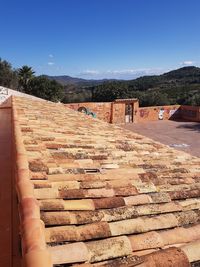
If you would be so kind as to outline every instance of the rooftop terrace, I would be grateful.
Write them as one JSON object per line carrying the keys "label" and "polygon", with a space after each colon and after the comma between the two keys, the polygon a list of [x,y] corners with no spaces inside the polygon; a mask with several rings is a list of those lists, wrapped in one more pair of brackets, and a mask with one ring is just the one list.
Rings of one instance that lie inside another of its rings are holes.
{"label": "rooftop terrace", "polygon": [[181,150],[190,154],[194,156],[200,157],[200,122],[178,121],[167,120],[163,121],[149,121],[141,123],[133,124],[127,124],[122,126],[134,132],[148,137],[154,139],[152,140],[158,141],[164,144],[175,148],[176,149]]}
{"label": "rooftop terrace", "polygon": [[[1,124],[4,133],[0,136],[1,140],[12,141],[12,149],[5,148],[11,155],[2,152],[1,156],[5,163],[8,158],[13,158],[15,172],[9,172],[13,166],[1,164],[1,172],[6,169],[7,173],[8,184],[3,180],[6,189],[14,187],[10,179],[14,178],[18,196],[20,220],[19,224],[22,247],[22,258],[26,267],[71,266],[89,267],[134,266],[141,267],[164,266],[185,267],[200,261],[200,159],[189,154],[179,151],[140,135],[114,125],[109,124],[69,109],[60,104],[36,101],[18,97],[12,97],[12,110],[6,109],[6,114],[10,116],[8,123]],[[10,247],[10,253],[14,256],[17,245]],[[12,213],[14,214],[16,202],[16,197],[10,197],[14,201]],[[11,228],[17,230],[17,222],[12,221]],[[1,201],[1,206],[10,207],[10,203]],[[21,266],[16,264],[10,263],[6,266]],[[10,222],[4,221],[3,228]],[[13,234],[12,240],[17,243]],[[11,133],[12,128],[12,138],[8,138]]]}

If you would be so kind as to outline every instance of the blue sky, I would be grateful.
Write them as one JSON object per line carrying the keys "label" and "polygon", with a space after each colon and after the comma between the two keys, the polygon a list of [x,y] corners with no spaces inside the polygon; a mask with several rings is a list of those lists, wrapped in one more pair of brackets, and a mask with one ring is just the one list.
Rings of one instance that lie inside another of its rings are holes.
{"label": "blue sky", "polygon": [[200,66],[200,0],[56,0],[0,0],[0,57],[9,61],[16,68],[26,64],[33,67],[37,74],[62,75],[68,75],[85,78],[118,78],[129,79],[146,74],[158,74],[176,68],[188,65]]}

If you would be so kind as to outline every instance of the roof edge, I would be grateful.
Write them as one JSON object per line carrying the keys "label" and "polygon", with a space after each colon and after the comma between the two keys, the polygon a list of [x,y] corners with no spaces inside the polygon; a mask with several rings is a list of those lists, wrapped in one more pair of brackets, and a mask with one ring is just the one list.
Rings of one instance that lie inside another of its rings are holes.
{"label": "roof edge", "polygon": [[22,243],[22,252],[23,262],[25,267],[51,267],[53,266],[50,254],[47,249],[45,238],[44,228],[44,224],[40,217],[40,210],[38,202],[34,196],[33,186],[30,180],[29,175],[29,169],[28,160],[25,151],[21,130],[19,124],[17,110],[15,106],[15,101],[13,96],[11,105],[12,111],[12,130],[14,145],[15,172],[15,182],[18,198],[19,204],[20,226],[20,231]]}

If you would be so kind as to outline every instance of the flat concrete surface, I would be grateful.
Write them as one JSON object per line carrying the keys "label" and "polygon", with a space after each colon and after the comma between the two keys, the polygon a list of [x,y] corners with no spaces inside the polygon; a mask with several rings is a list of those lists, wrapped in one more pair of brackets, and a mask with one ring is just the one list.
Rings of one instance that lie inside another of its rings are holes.
{"label": "flat concrete surface", "polygon": [[122,127],[132,131],[145,136],[179,150],[182,150],[195,156],[200,157],[200,123],[190,122],[170,121],[156,121],[139,123],[131,124],[127,124]]}

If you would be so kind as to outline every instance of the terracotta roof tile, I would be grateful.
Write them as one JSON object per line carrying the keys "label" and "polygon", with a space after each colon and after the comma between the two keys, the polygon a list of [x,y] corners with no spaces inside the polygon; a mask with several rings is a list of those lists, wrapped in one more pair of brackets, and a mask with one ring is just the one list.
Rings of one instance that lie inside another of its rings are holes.
{"label": "terracotta roof tile", "polygon": [[199,260],[200,252],[199,248],[200,244],[200,241],[198,240],[196,241],[183,246],[182,249],[184,251],[188,258],[190,262],[200,261]]}
{"label": "terracotta roof tile", "polygon": [[171,267],[189,267],[191,262],[200,261],[200,231],[199,227],[200,211],[200,160],[187,154],[168,147],[114,125],[110,125],[65,108],[62,104],[36,101],[20,98],[13,98],[13,120],[16,151],[16,185],[18,193],[22,232],[22,240],[24,257],[29,267],[34,261],[38,264],[36,257],[42,261],[47,258],[45,267],[50,265],[48,253],[50,253],[54,264],[70,264],[66,266],[101,267],[125,266],[152,267],[156,266]]}
{"label": "terracotta roof tile", "polygon": [[125,203],[127,206],[138,205],[152,203],[153,201],[150,195],[144,194],[140,194],[140,195],[125,197],[124,199]]}
{"label": "terracotta roof tile", "polygon": [[[60,246],[50,247],[49,248],[49,252],[51,253],[52,257],[52,262],[57,264],[68,263],[66,262],[74,263],[81,262],[85,262],[89,260],[89,252],[87,246],[82,242],[78,242],[74,243]],[[78,250],[78,254],[77,252]]]}
{"label": "terracotta roof tile", "polygon": [[122,257],[131,254],[132,248],[131,249],[131,244],[129,240],[126,236],[121,236],[119,237],[105,239],[98,241],[94,241],[86,243],[87,249],[88,247],[90,257],[89,262],[94,262],[101,261],[118,257]]}

